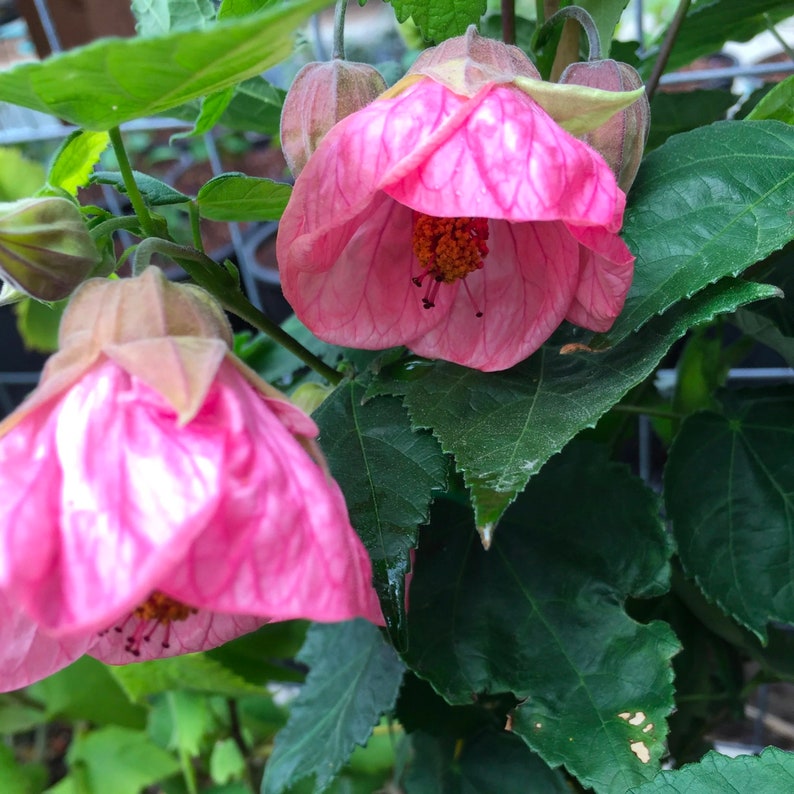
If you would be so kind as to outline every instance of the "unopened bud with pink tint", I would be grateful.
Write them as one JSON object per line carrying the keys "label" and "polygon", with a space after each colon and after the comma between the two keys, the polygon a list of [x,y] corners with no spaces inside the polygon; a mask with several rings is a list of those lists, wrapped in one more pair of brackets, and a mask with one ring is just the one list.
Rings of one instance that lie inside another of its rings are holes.
{"label": "unopened bud with pink tint", "polygon": [[298,175],[327,132],[340,120],[368,105],[386,89],[385,80],[375,68],[367,64],[351,62],[336,58],[328,62],[315,62],[305,65],[298,73],[285,99],[281,119],[281,144],[288,165],[294,176]]}
{"label": "unopened bud with pink tint", "polygon": [[[583,140],[594,148],[603,156],[614,172],[620,188],[626,193],[634,180],[641,161],[650,126],[650,106],[646,95],[642,94],[635,102],[617,113],[599,127],[581,136]],[[559,79],[561,83],[618,92],[634,91],[643,85],[640,75],[629,65],[609,59],[569,64]]]}
{"label": "unopened bud with pink tint", "polygon": [[88,277],[101,258],[84,222],[79,208],[68,199],[57,197],[45,197],[0,203],[0,277],[21,292],[43,301],[56,301],[67,297]]}

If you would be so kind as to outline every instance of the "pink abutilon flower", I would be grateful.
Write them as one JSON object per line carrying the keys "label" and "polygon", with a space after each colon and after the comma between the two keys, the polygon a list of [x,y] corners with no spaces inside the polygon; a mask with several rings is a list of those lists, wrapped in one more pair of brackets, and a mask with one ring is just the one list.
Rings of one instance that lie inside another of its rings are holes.
{"label": "pink abutilon flower", "polygon": [[416,353],[488,371],[507,368],[534,352],[564,319],[596,331],[607,331],[621,309],[633,274],[633,257],[618,235],[626,199],[603,156],[577,138],[638,98],[640,92],[624,93],[545,83],[522,51],[481,37],[472,28],[467,35],[424,52],[403,80],[371,104],[343,119],[328,132],[300,175],[280,226],[277,247],[283,290],[299,318],[321,339],[346,346],[375,349],[404,344]]}
{"label": "pink abutilon flower", "polygon": [[0,691],[17,688],[53,672],[85,652],[114,664],[211,648],[268,622],[297,618],[332,622],[361,616],[382,623],[367,553],[350,524],[341,491],[329,476],[314,438],[318,430],[311,419],[229,354],[230,333],[220,308],[200,289],[169,283],[152,267],[139,278],[116,281],[90,280],[75,295],[61,323],[61,350],[48,361],[40,385],[20,408],[0,425]]}

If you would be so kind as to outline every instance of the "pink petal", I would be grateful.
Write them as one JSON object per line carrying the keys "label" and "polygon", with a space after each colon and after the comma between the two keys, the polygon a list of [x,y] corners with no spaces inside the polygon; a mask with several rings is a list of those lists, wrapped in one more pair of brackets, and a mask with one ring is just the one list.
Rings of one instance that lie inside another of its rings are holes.
{"label": "pink petal", "polygon": [[[405,134],[400,123],[387,126],[384,134],[390,137],[390,154],[403,159],[380,179],[380,187],[394,199],[428,215],[500,218],[511,221],[564,220],[590,225],[614,224],[618,191],[612,170],[598,153],[563,130],[532,99],[518,89],[503,85],[491,86],[469,100],[452,93],[440,85],[426,79],[396,99],[388,115],[401,123],[404,116],[425,121],[415,137]],[[453,126],[465,113],[465,122],[451,135],[441,135],[449,130],[426,121],[428,107],[445,109],[444,125]]]}
{"label": "pink petal", "polygon": [[10,598],[0,590],[0,693],[26,686],[58,671],[86,653],[96,639],[90,634],[64,639],[57,639],[42,633],[33,621],[16,608]]}
{"label": "pink petal", "polygon": [[105,628],[148,596],[156,582],[165,578],[217,507],[225,430],[206,424],[196,433],[190,425],[176,433],[176,414],[159,395],[105,359],[90,370],[59,399],[32,412],[0,441],[0,558],[9,561],[1,576],[5,586],[26,612],[48,632],[75,633]]}
{"label": "pink petal", "polygon": [[[471,274],[465,279],[471,298],[460,282],[440,288],[435,308],[427,313],[444,312],[444,320],[428,333],[409,339],[406,343],[410,349],[421,355],[441,358],[485,371],[501,370],[513,365],[537,350],[563,320],[573,298],[579,274],[578,246],[561,223],[529,223],[511,224],[500,220],[490,223],[489,254],[482,269]],[[483,317],[476,318],[475,305],[483,311]]]}
{"label": "pink petal", "polygon": [[634,257],[622,239],[602,229],[595,227],[577,227],[569,224],[568,230],[580,243],[580,270],[579,283],[574,300],[568,310],[566,320],[594,331],[603,332],[608,330],[622,309],[633,277]]}
{"label": "pink petal", "polygon": [[[119,665],[211,649],[260,627],[264,622],[261,618],[241,615],[224,615],[202,610],[184,620],[171,623],[168,631],[164,625],[157,626],[148,641],[141,642],[138,657],[125,648],[127,637],[137,627],[134,620],[128,621],[121,632],[116,631],[115,627],[95,638],[89,654],[105,663]],[[162,645],[167,641],[167,646]]]}
{"label": "pink petal", "polygon": [[223,495],[218,511],[204,532],[195,540],[184,559],[159,584],[159,590],[191,606],[232,613],[255,614],[273,621],[300,618],[321,621],[338,621],[360,616],[382,623],[378,601],[371,584],[371,565],[364,547],[350,525],[341,492],[273,414],[267,403],[247,387],[241,375],[227,362],[218,373],[217,399],[210,411],[201,411],[194,422],[198,429],[205,423],[222,425],[227,432]]}
{"label": "pink petal", "polygon": [[421,303],[422,292],[410,280],[423,271],[412,251],[412,211],[379,193],[367,214],[335,259],[330,258],[324,245],[319,245],[312,261],[323,266],[322,272],[294,267],[282,268],[282,288],[286,297],[302,320],[317,335],[329,342],[367,349],[379,349],[403,344],[408,336],[429,331],[444,318],[438,313],[424,310]]}

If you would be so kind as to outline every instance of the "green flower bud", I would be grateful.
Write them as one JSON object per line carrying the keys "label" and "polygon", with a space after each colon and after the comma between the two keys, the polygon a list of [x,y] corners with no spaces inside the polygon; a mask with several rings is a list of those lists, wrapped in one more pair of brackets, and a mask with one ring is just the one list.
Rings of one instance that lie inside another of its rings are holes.
{"label": "green flower bud", "polygon": [[385,81],[378,71],[370,65],[335,59],[328,62],[316,62],[305,65],[298,73],[285,99],[281,119],[281,144],[289,168],[296,177],[327,132],[340,120],[367,105],[386,89]]}
{"label": "green flower bud", "polygon": [[[627,192],[635,178],[647,140],[650,124],[650,107],[647,97],[643,92],[631,105],[616,113],[607,121],[595,129],[580,136],[584,141],[601,153],[612,169],[622,190]],[[642,79],[634,69],[626,64],[607,59],[587,62],[580,62],[569,65],[560,77],[560,83],[618,92],[633,91],[643,86]]]}
{"label": "green flower bud", "polygon": [[88,231],[78,208],[69,200],[57,197],[18,200],[14,202],[0,202],[0,276],[18,290],[42,301],[56,301],[66,297],[85,280],[100,260],[100,255]]}

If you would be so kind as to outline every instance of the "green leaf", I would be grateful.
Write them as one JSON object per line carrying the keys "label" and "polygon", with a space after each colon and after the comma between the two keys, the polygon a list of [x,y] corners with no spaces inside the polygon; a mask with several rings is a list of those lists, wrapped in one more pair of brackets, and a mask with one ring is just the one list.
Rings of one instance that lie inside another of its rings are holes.
{"label": "green leaf", "polygon": [[[752,4],[744,0],[710,0],[693,3],[678,34],[665,70],[673,71],[687,65],[699,57],[721,51],[725,41],[746,42],[757,34],[768,30],[768,24],[778,22],[791,16],[791,0],[753,0]],[[665,29],[658,36],[655,43],[646,53],[645,67],[640,70],[646,77],[657,57],[659,46],[667,34]]]}
{"label": "green leaf", "polygon": [[682,298],[688,297],[719,278],[737,274],[787,243],[794,235],[794,216],[790,215],[791,193],[794,186],[794,129],[777,121],[741,122],[721,122],[674,137],[645,158],[632,189],[624,222],[623,237],[637,257],[634,279],[622,313],[606,336],[613,344]]}
{"label": "green leaf", "polygon": [[216,720],[206,695],[184,690],[166,691],[154,699],[147,726],[149,736],[162,748],[172,750],[180,750],[190,756],[195,757],[201,752],[203,740],[215,726]]}
{"label": "green leaf", "polygon": [[197,196],[197,202],[200,214],[207,219],[218,221],[270,221],[279,220],[288,202],[292,189],[290,185],[264,178],[247,176],[240,173],[224,173],[210,180],[201,187]]}
{"label": "green leaf", "polygon": [[678,770],[662,772],[652,781],[630,790],[627,794],[724,794],[728,792],[762,792],[766,794],[789,794],[794,788],[794,754],[769,746],[758,756],[739,756],[732,758],[713,752],[708,753],[699,763],[689,764]]}
{"label": "green leaf", "polygon": [[443,489],[446,479],[446,462],[437,442],[428,432],[412,430],[408,415],[397,398],[380,397],[364,402],[364,388],[348,382],[339,387],[312,415],[320,428],[323,449],[334,477],[344,492],[352,523],[361,537],[375,565],[375,582],[390,629],[399,636],[404,630],[404,576],[407,570],[409,549],[415,546],[418,527],[426,521],[433,489]]}
{"label": "green leaf", "polygon": [[289,663],[297,654],[305,639],[307,623],[303,621],[293,620],[263,625],[260,629],[205,652],[205,656],[218,662],[226,668],[250,683],[263,685],[273,681],[301,681],[305,678],[302,672]]}
{"label": "green leaf", "polygon": [[758,104],[746,117],[751,120],[774,119],[781,121],[790,125],[794,124],[794,75],[789,75],[762,98]]}
{"label": "green leaf", "polygon": [[26,63],[0,73],[0,100],[55,115],[79,126],[94,130],[107,130],[128,120],[156,114],[255,76],[287,57],[292,49],[292,31],[312,13],[325,6],[325,0],[297,0],[288,6],[268,9],[257,15],[215,24],[205,30],[174,33],[154,38],[102,39],[84,47],[53,56],[42,62]]}
{"label": "green leaf", "polygon": [[245,775],[246,767],[246,761],[235,741],[230,738],[216,742],[211,752],[209,766],[211,779],[218,784],[224,784]]}
{"label": "green leaf", "polygon": [[45,171],[41,164],[24,156],[19,149],[7,147],[0,147],[0,202],[8,202],[32,196],[41,188],[45,181]]}
{"label": "green leaf", "polygon": [[687,417],[672,446],[665,472],[665,500],[685,571],[698,582],[705,595],[764,640],[768,621],[773,620],[794,624],[794,467],[788,444],[794,442],[794,388],[783,388],[734,392],[722,394],[723,414],[704,412]]}
{"label": "green leaf", "polygon": [[187,131],[172,134],[170,141],[202,135],[210,131],[224,114],[235,92],[235,86],[230,86],[222,90],[207,96],[202,99],[199,112],[195,120],[193,128]]}
{"label": "green leaf", "polygon": [[136,702],[142,702],[149,695],[174,689],[181,689],[212,693],[232,697],[248,694],[261,694],[263,690],[259,685],[251,684],[226,667],[220,662],[201,653],[197,653],[160,659],[121,666],[113,666],[108,668],[130,699]]}
{"label": "green leaf", "polygon": [[27,690],[31,697],[43,703],[48,719],[65,718],[135,728],[144,727],[146,719],[146,709],[131,703],[110,672],[110,668],[90,656],[84,656],[69,666],[33,685]]}
{"label": "green leaf", "polygon": [[513,730],[553,768],[562,764],[584,784],[600,792],[622,792],[654,774],[664,749],[666,718],[673,706],[671,657],[679,647],[666,623],[639,624],[628,617],[622,606],[628,596],[647,597],[661,594],[668,585],[670,544],[659,517],[658,498],[622,465],[610,463],[601,448],[576,443],[547,465],[506,514],[490,551],[481,549],[467,506],[441,500],[434,504],[431,524],[421,537],[411,589],[408,664],[452,704],[468,704],[482,693],[512,692],[521,702],[513,713]]}
{"label": "green leaf", "polygon": [[215,18],[215,10],[211,0],[132,0],[131,10],[137,21],[136,28],[138,35],[145,37],[156,36],[172,32],[205,28]]}
{"label": "green leaf", "polygon": [[428,41],[438,43],[453,36],[462,35],[471,24],[477,24],[486,10],[486,0],[389,0],[399,22],[404,22],[410,17]]}
{"label": "green leaf", "polygon": [[652,321],[618,345],[602,353],[575,352],[561,356],[559,346],[548,345],[512,369],[498,373],[485,373],[448,363],[419,360],[384,368],[372,391],[401,394],[415,427],[431,429],[444,451],[455,456],[456,467],[471,490],[478,528],[488,538],[500,516],[535,473],[582,429],[592,426],[634,386],[646,379],[670,346],[690,328],[744,303],[778,294],[774,287],[724,280]]}
{"label": "green leaf", "polygon": [[411,744],[414,755],[403,783],[405,794],[528,794],[570,794],[570,788],[562,775],[552,770],[516,736],[506,732],[486,731],[466,740],[461,749],[453,737],[435,738],[420,732],[411,735]]}
{"label": "green leaf", "polygon": [[293,704],[287,725],[276,737],[273,753],[266,765],[261,794],[279,794],[301,779],[315,774],[314,792],[320,792],[326,789],[356,746],[365,743],[383,713],[391,709],[395,701],[404,668],[391,646],[385,643],[378,628],[362,619],[339,624],[313,625],[298,659],[312,668],[303,687]]}
{"label": "green leaf", "polygon": [[78,188],[88,185],[93,168],[102,153],[107,147],[109,143],[109,135],[105,132],[92,132],[85,130],[77,130],[68,136],[63,142],[56,153],[51,164],[47,177],[47,183],[53,187],[60,188],[73,196],[77,195]]}
{"label": "green leaf", "polygon": [[274,4],[275,0],[222,0],[218,12],[218,19],[231,18],[245,16],[258,12],[264,8]]}
{"label": "green leaf", "polygon": [[670,93],[659,92],[655,94],[651,102],[651,114],[652,122],[646,148],[649,151],[658,147],[674,134],[686,132],[725,119],[728,109],[736,103],[737,97],[728,91],[720,90],[692,90],[694,91]]}
{"label": "green leaf", "polygon": [[771,273],[764,279],[780,288],[783,297],[760,302],[751,309],[745,308],[738,310],[732,319],[741,330],[774,350],[782,356],[790,366],[794,366],[794,246],[789,246],[773,258]]}
{"label": "green leaf", "polygon": [[26,348],[45,353],[51,353],[58,349],[58,330],[62,314],[69,300],[58,301],[52,304],[42,303],[31,298],[25,298],[14,305],[18,330]]}
{"label": "green leaf", "polygon": [[43,789],[42,783],[47,779],[46,771],[40,767],[28,764],[22,765],[17,763],[12,749],[4,744],[0,743],[0,778],[3,794],[36,794]]}
{"label": "green leaf", "polygon": [[[133,171],[135,182],[148,206],[159,206],[184,203],[191,200],[190,197],[176,190],[164,182],[141,172]],[[120,193],[126,194],[127,192],[122,176],[119,172],[107,171],[97,171],[92,174],[90,181],[93,183],[113,185]]]}
{"label": "green leaf", "polygon": [[179,764],[176,759],[156,745],[141,732],[115,726],[111,726],[84,733],[77,733],[67,755],[72,771],[79,770],[85,787],[75,786],[77,790],[86,794],[139,794],[141,789],[179,771]]}

